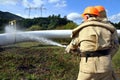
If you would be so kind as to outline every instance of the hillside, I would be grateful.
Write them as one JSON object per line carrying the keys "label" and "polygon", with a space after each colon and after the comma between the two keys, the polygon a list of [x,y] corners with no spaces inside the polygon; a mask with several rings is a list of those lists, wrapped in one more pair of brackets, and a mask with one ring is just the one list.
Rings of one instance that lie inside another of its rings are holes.
{"label": "hillside", "polygon": [[25,18],[25,19],[21,17],[14,14],[8,12],[4,12],[0,11],[0,31],[3,32],[5,26],[9,24],[10,21],[15,20],[16,20],[16,27],[21,29],[30,30],[44,30],[48,29],[46,30],[51,29],[69,29],[73,28],[77,26],[78,25],[74,23],[74,22],[67,19],[66,16],[62,17],[61,17],[60,13],[59,15],[51,15],[47,17],[39,17],[31,19],[32,18]]}
{"label": "hillside", "polygon": [[20,17],[20,16],[13,14],[9,12],[4,12],[0,11],[0,32],[4,32],[4,27],[9,24],[9,21],[16,20],[23,20],[25,18]]}
{"label": "hillside", "polygon": [[4,12],[0,11],[0,19],[5,19],[14,20],[18,20],[25,19],[17,15],[13,14],[9,12]]}

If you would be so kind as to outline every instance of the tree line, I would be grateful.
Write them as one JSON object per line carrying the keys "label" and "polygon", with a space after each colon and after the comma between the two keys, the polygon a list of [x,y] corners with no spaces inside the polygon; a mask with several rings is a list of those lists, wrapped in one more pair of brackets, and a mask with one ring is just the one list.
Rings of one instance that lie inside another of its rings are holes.
{"label": "tree line", "polygon": [[60,15],[55,16],[57,15],[53,15],[48,17],[43,17],[31,19],[26,19],[18,21],[17,25],[21,26],[22,27],[27,29],[28,30],[45,30],[56,29],[60,29],[71,28],[69,27],[68,26],[68,25],[71,26],[75,25],[74,26],[73,28],[77,26],[78,25],[74,23],[74,22],[67,19],[65,15],[62,19]]}
{"label": "tree line", "polygon": [[[58,29],[72,29],[78,26],[77,24],[72,21],[67,19],[65,15],[63,18],[59,15],[52,15],[47,17],[42,17],[30,19],[24,19],[16,20],[16,23],[17,27],[26,29],[27,30],[43,30]],[[6,24],[7,26],[10,20],[11,22],[11,19],[0,19],[0,31],[3,31]],[[110,22],[118,29],[120,29],[120,22],[118,23],[114,23]]]}
{"label": "tree line", "polygon": [[[47,17],[42,17],[30,19],[28,18],[29,19],[24,19],[16,20],[16,24],[17,26],[15,27],[23,28],[27,30],[43,30],[58,29],[71,29],[72,27],[72,29],[76,27],[78,25],[72,21],[67,19],[65,15],[63,18],[59,15],[52,15]],[[9,25],[9,21],[10,23],[11,19],[0,19],[0,31],[2,31],[6,25]]]}

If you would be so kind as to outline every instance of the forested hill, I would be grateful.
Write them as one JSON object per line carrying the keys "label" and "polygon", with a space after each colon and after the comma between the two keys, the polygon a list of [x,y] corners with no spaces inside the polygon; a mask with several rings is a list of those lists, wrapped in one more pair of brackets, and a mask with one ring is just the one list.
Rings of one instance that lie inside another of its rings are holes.
{"label": "forested hill", "polygon": [[[0,11],[0,32],[3,32],[5,26],[9,24],[10,21],[15,20],[16,20],[16,24],[17,26],[15,27],[19,28],[20,27],[21,29],[32,30],[43,30],[58,29],[72,29],[78,26],[77,24],[72,21],[67,19],[66,16],[62,17],[61,17],[60,13],[59,15],[51,15],[47,17],[39,17],[31,19],[29,18],[25,19],[21,17],[14,14],[8,12],[4,12]],[[120,22],[118,23],[111,23],[118,29],[120,29]]]}
{"label": "forested hill", "polygon": [[0,11],[0,32],[4,30],[5,25],[6,25],[10,22],[8,21],[17,20],[21,20],[25,19],[17,15],[13,14],[9,12],[6,12]]}
{"label": "forested hill", "polygon": [[69,29],[74,28],[78,25],[72,21],[68,20],[65,15],[65,17],[63,17],[59,16],[61,15],[50,15],[52,16],[45,17],[41,17],[32,19],[28,19],[20,20],[17,22],[18,25],[25,28],[29,30],[45,30],[48,29],[46,30],[53,29]]}
{"label": "forested hill", "polygon": [[22,30],[22,28],[28,30],[39,30],[54,29],[69,29],[74,28],[78,25],[72,21],[69,20],[65,17],[67,16],[61,17],[61,15],[51,15],[47,17],[39,17],[31,19],[29,18],[25,19],[21,17],[8,12],[4,12],[0,11],[0,31],[3,32],[5,26],[9,24],[10,21],[15,20],[16,20],[16,24],[19,29],[19,26]]}
{"label": "forested hill", "polygon": [[11,20],[15,19],[13,20],[18,20],[23,19],[23,18],[19,16],[8,12],[4,12],[0,11],[0,19],[7,19]]}

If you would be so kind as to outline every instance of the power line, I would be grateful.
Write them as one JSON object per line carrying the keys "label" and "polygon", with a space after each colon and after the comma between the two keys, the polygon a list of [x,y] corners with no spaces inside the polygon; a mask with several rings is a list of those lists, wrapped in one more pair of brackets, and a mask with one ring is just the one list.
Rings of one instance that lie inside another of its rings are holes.
{"label": "power line", "polygon": [[28,17],[30,18],[31,9],[33,8],[29,7],[24,9],[27,10],[28,10]]}
{"label": "power line", "polygon": [[42,17],[43,10],[46,10],[45,6],[44,8],[43,5],[40,6],[42,7],[33,7],[29,6],[28,8],[25,8],[25,10],[28,10],[28,16],[30,19],[31,13],[31,12],[33,9],[36,10],[40,10],[40,16]]}
{"label": "power line", "polygon": [[38,9],[40,9],[41,17],[42,17],[43,10],[47,10],[46,9],[42,4],[41,7]]}

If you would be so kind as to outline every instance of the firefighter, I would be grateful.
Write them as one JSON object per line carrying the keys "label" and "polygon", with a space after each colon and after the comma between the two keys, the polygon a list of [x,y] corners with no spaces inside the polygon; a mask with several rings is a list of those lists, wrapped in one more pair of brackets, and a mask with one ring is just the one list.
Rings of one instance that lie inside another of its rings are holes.
{"label": "firefighter", "polygon": [[[116,29],[112,36],[112,42],[113,40],[112,44],[113,46],[110,52],[112,53],[110,53],[111,55],[112,58],[117,52],[119,48],[119,43],[117,31]],[[99,17],[101,20],[102,21],[106,23],[108,23],[112,25],[108,20],[107,17],[106,11],[104,7],[100,5],[94,7],[99,11],[100,16]]]}
{"label": "firefighter", "polygon": [[68,46],[67,46],[65,50],[68,54],[69,53],[72,51],[77,50],[79,49],[81,57],[79,69],[79,72],[77,80],[112,80],[112,72],[113,70],[111,62],[112,63],[111,57],[110,50],[112,46],[111,41],[112,37],[111,36],[112,34],[115,30],[114,26],[108,23],[106,23],[102,21],[101,20],[99,11],[94,7],[87,7],[84,11],[82,15],[84,22],[80,25],[77,28],[73,29],[71,37],[72,37],[72,40]]}
{"label": "firefighter", "polygon": [[[112,47],[110,53],[111,54],[111,58],[113,58],[113,57],[117,52],[119,48],[119,42],[117,32],[117,30],[115,30],[112,34]],[[100,5],[98,6],[96,6],[94,7],[98,10],[100,15],[99,18],[101,18],[101,22],[102,21],[106,23],[108,23],[112,25],[108,20],[107,17],[106,11],[104,7]],[[112,74],[114,80],[117,80],[117,78],[114,72],[114,70]]]}

